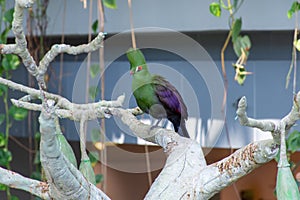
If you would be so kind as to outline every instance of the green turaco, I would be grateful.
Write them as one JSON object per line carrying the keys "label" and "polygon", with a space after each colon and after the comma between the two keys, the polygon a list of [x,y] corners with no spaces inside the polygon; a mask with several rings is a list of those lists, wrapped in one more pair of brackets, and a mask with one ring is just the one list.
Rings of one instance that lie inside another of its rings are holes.
{"label": "green turaco", "polygon": [[142,111],[149,114],[153,117],[160,120],[163,118],[167,118],[174,125],[174,130],[182,136],[190,138],[186,129],[185,120],[187,119],[188,115],[186,106],[181,96],[175,87],[163,77],[158,75],[152,75],[148,70],[145,59],[142,53],[139,49],[132,49],[132,48],[127,51],[127,57],[130,63],[130,73],[133,77],[132,82],[132,90],[138,106],[140,107]]}

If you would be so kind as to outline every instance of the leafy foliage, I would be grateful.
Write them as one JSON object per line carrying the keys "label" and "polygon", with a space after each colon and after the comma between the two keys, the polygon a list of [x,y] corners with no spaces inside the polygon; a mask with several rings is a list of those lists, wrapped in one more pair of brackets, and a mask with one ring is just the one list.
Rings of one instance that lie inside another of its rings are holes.
{"label": "leafy foliage", "polygon": [[94,100],[95,100],[97,96],[100,92],[100,88],[99,88],[96,86],[90,86],[89,89],[89,97]]}
{"label": "leafy foliage", "polygon": [[236,19],[233,24],[232,29],[232,41],[235,42],[239,36],[241,31],[242,23],[242,19],[240,18],[238,19]]}
{"label": "leafy foliage", "polygon": [[94,64],[90,66],[90,75],[93,79],[94,78],[100,73],[100,66],[98,64]]}
{"label": "leafy foliage", "polygon": [[287,144],[288,150],[289,150],[293,153],[300,149],[300,132],[298,131],[293,131],[293,132],[289,134],[289,136],[287,140]]}
{"label": "leafy foliage", "polygon": [[292,4],[290,9],[289,10],[288,9],[287,16],[289,19],[292,18],[293,14],[299,11],[300,9],[300,3],[298,1],[294,1]]}
{"label": "leafy foliage", "polygon": [[116,9],[117,7],[116,0],[103,0],[103,3],[105,7],[112,9]]}
{"label": "leafy foliage", "polygon": [[221,15],[221,7],[220,3],[216,2],[214,2],[210,4],[209,9],[211,14],[217,17],[220,17]]}
{"label": "leafy foliage", "polygon": [[10,151],[5,148],[1,148],[3,149],[0,149],[0,166],[7,166],[12,160],[12,155]]}
{"label": "leafy foliage", "polygon": [[96,19],[92,25],[92,29],[94,34],[97,34],[98,30],[98,19],[97,21]]}
{"label": "leafy foliage", "polygon": [[28,111],[27,110],[23,108],[17,107],[13,105],[13,106],[10,107],[9,112],[9,113],[13,118],[14,119],[18,121],[24,120],[27,116],[28,115]]}

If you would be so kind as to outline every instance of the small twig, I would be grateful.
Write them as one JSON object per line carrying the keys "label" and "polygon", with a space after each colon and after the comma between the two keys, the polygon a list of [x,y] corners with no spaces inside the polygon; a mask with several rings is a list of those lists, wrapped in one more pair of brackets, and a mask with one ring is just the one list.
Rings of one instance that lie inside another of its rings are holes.
{"label": "small twig", "polygon": [[87,129],[86,127],[87,117],[84,115],[82,115],[82,117],[80,121],[80,145],[81,157],[81,161],[89,160],[89,158],[86,151],[86,133]]}

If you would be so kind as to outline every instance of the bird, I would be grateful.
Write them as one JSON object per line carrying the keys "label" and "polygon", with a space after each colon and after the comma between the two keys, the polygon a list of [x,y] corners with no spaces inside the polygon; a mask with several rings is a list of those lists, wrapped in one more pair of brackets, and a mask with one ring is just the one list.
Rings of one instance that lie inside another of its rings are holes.
{"label": "bird", "polygon": [[175,132],[184,137],[190,138],[186,128],[185,120],[187,120],[188,116],[187,108],[184,102],[182,97],[179,93],[177,89],[168,81],[163,77],[159,75],[151,74],[148,69],[145,58],[141,50],[137,49],[130,48],[126,53],[128,59],[130,63],[130,73],[132,76],[132,90],[137,104],[141,110],[145,113],[150,114],[154,118],[158,119],[158,122],[164,118],[167,118],[173,125]]}

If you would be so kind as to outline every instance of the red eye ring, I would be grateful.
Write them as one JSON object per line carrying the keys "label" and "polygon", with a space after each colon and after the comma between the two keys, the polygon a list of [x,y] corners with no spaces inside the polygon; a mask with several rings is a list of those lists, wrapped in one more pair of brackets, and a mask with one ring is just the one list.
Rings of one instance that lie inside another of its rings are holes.
{"label": "red eye ring", "polygon": [[138,66],[136,69],[136,71],[141,71],[142,70],[142,66]]}

